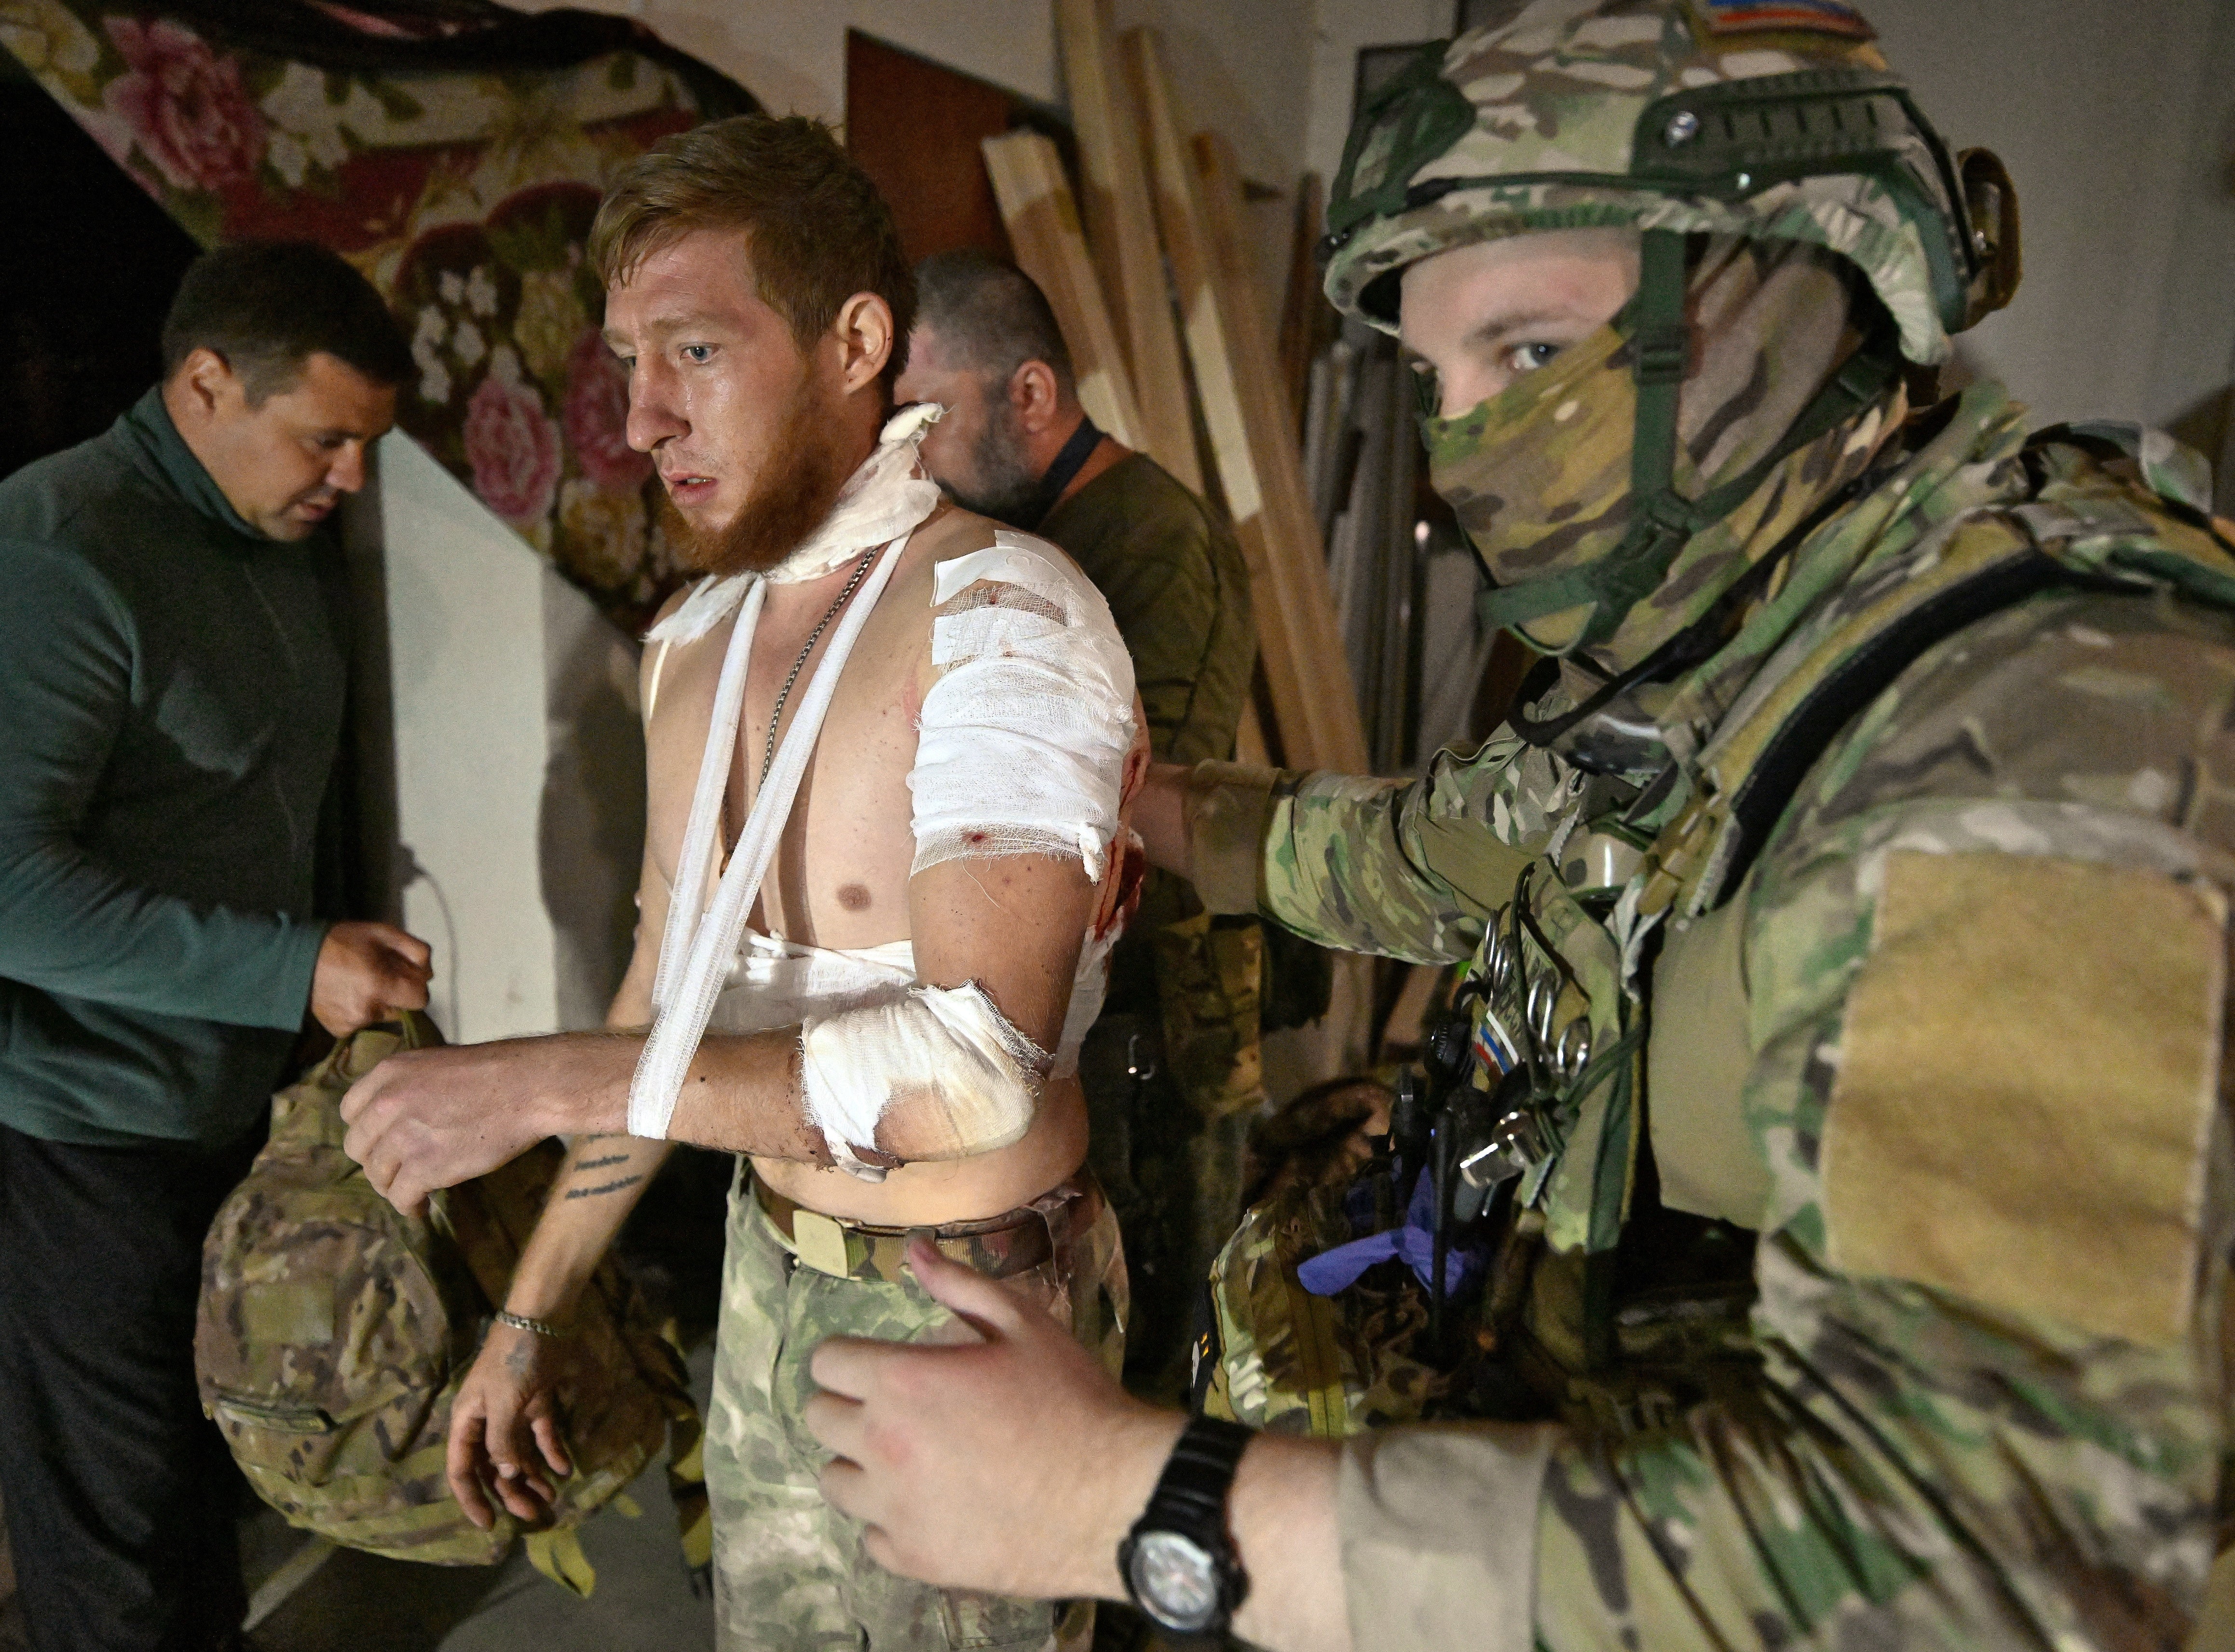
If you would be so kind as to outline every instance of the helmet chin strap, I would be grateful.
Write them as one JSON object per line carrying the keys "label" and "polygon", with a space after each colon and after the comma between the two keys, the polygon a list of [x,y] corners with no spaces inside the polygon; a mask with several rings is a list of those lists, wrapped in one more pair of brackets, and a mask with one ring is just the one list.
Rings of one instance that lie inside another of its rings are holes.
{"label": "helmet chin strap", "polygon": [[1899,462],[1897,441],[1881,449],[1878,458],[1825,498],[1771,549],[1753,562],[1707,612],[1629,669],[1603,681],[1591,693],[1564,713],[1540,720],[1525,709],[1538,701],[1557,679],[1559,657],[1549,654],[1537,661],[1517,689],[1507,720],[1526,744],[1545,747],[1641,682],[1666,680],[1711,658],[1728,638],[1734,615],[1760,593],[1780,566],[1838,512],[1881,482]]}
{"label": "helmet chin strap", "polygon": [[1610,553],[1586,565],[1491,590],[1478,607],[1485,624],[1511,629],[1552,613],[1589,606],[1589,619],[1561,655],[1603,642],[1616,632],[1636,603],[1653,592],[1690,539],[1741,505],[1786,459],[1878,400],[1894,382],[1899,368],[1898,342],[1888,328],[1873,332],[1802,410],[1781,442],[1747,470],[1693,500],[1675,493],[1674,483],[1679,398],[1691,340],[1684,313],[1687,279],[1684,233],[1648,229],[1642,235],[1639,290],[1625,313],[1626,331],[1633,344],[1635,400],[1631,462],[1632,521],[1622,541]]}

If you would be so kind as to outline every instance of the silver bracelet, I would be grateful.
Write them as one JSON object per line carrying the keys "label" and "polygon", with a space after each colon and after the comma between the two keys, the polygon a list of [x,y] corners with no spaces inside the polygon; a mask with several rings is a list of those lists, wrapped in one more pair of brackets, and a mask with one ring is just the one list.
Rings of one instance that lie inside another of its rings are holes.
{"label": "silver bracelet", "polygon": [[501,1308],[495,1311],[493,1317],[495,1322],[514,1329],[530,1333],[541,1337],[556,1340],[563,1334],[547,1321],[514,1314]]}

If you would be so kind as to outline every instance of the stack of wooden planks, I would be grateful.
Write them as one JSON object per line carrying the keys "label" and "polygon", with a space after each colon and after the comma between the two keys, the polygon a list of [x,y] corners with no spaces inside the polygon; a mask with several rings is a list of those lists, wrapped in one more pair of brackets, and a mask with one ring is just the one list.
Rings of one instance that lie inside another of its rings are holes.
{"label": "stack of wooden planks", "polygon": [[1050,139],[1036,132],[1019,130],[982,141],[986,166],[1019,264],[1045,293],[1072,354],[1080,404],[1096,425],[1129,448],[1145,449],[1147,432],[1125,360],[1120,351],[1095,266],[1086,256],[1083,230],[1059,154]]}
{"label": "stack of wooden planks", "polygon": [[1138,116],[1118,63],[1108,0],[1057,0],[1055,13],[1079,154],[1083,200],[1082,220],[1147,428],[1143,449],[1187,488],[1200,494],[1203,485],[1180,344],[1170,301],[1147,176]]}
{"label": "stack of wooden planks", "polygon": [[1081,200],[1075,201],[1058,151],[1038,134],[1013,133],[985,141],[987,165],[1019,263],[1045,291],[1073,354],[1083,406],[1106,431],[1150,455],[1190,488],[1204,492],[1203,447],[1249,567],[1261,643],[1262,700],[1271,726],[1246,718],[1239,753],[1247,760],[1270,756],[1292,767],[1365,773],[1368,764],[1360,713],[1335,615],[1321,529],[1303,483],[1291,364],[1285,370],[1244,226],[1242,180],[1230,148],[1216,134],[1184,135],[1155,31],[1131,30],[1119,48],[1106,0],[1056,0],[1056,21],[1078,144]]}

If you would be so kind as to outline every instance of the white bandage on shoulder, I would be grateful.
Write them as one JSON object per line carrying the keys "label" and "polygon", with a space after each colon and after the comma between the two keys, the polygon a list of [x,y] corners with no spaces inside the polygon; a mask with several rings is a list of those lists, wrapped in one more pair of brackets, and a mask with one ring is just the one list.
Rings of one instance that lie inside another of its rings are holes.
{"label": "white bandage on shoulder", "polygon": [[1124,765],[1134,737],[1132,664],[1103,598],[1089,580],[1045,542],[1002,528],[989,548],[939,563],[934,571],[933,659],[941,675],[923,699],[911,787],[916,872],[948,859],[1021,854],[1078,855],[1091,880],[1100,880],[1118,826]]}
{"label": "white bandage on shoulder", "polygon": [[886,1171],[861,1159],[856,1149],[875,1149],[877,1127],[890,1107],[901,1103],[927,1104],[944,1126],[947,1138],[936,1151],[914,1154],[919,1158],[960,1158],[1005,1147],[1024,1136],[1034,1116],[1048,1056],[1011,1024],[975,982],[952,988],[915,985],[892,1000],[803,1021],[802,1083],[806,1116],[822,1132],[838,1166],[865,1180],[882,1181]]}

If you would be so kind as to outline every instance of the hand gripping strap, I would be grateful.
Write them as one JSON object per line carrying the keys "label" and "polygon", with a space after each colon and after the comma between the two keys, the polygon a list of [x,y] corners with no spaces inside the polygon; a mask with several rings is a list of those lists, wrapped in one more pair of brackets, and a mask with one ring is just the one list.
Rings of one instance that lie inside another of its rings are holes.
{"label": "hand gripping strap", "polygon": [[722,797],[735,757],[744,687],[766,587],[757,581],[737,618],[726,652],[677,875],[652,993],[658,1017],[632,1081],[626,1124],[630,1135],[664,1139],[681,1088],[733,959],[747,919],[805,772],[829,705],[854,644],[901,560],[907,535],[888,544],[835,631],[757,796],[710,907],[700,915],[713,869]]}

